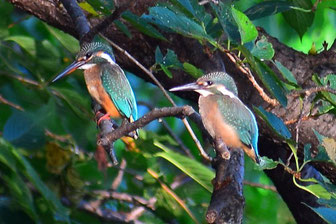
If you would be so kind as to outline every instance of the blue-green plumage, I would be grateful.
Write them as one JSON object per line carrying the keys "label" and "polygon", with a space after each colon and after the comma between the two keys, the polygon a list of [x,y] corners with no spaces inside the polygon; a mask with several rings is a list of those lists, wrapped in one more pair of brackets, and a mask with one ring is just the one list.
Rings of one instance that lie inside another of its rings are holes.
{"label": "blue-green plumage", "polygon": [[[126,118],[131,122],[135,121],[138,117],[137,110],[137,106],[134,94],[130,84],[123,71],[118,64],[116,64],[115,59],[111,47],[100,42],[93,42],[91,43],[87,43],[82,46],[80,51],[77,55],[75,61],[53,80],[53,82],[61,78],[77,69],[83,69],[86,84],[89,92],[93,99],[103,107],[108,115],[115,118],[118,117],[122,117]],[[134,137],[138,136],[136,131]]]}
{"label": "blue-green plumage", "polygon": [[103,86],[105,90],[109,95],[117,109],[118,109],[123,116],[128,118],[132,121],[136,120],[138,116],[137,111],[137,106],[134,94],[129,82],[121,68],[117,64],[113,65],[109,64],[104,64],[102,67],[102,73],[101,77]]}
{"label": "blue-green plumage", "polygon": [[199,101],[199,111],[201,115],[203,123],[205,127],[213,138],[220,138],[229,148],[242,148],[251,158],[257,162],[259,162],[258,148],[258,127],[255,117],[249,108],[242,103],[238,96],[237,88],[231,76],[223,72],[213,72],[215,73],[210,73],[200,78],[194,83],[189,84],[171,89],[171,91],[189,90],[193,90],[201,94]]}

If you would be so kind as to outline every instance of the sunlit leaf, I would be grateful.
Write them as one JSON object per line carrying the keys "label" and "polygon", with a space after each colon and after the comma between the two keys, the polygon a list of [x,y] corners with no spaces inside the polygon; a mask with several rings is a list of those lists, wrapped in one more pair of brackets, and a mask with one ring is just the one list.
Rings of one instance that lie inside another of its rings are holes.
{"label": "sunlit leaf", "polygon": [[[312,24],[314,19],[314,15],[316,15],[312,12],[305,12],[292,9],[294,10],[286,11],[288,12],[283,12],[283,15],[287,23],[299,34],[300,38],[302,38],[302,37],[307,30]],[[301,0],[292,0],[291,3],[296,7],[310,10],[311,9],[313,8],[313,5],[311,1]]]}
{"label": "sunlit leaf", "polygon": [[238,26],[241,38],[241,44],[243,44],[252,41],[256,39],[258,35],[258,32],[255,26],[254,25],[245,14],[236,9],[232,7],[232,15],[236,22],[236,23]]}
{"label": "sunlit leaf", "polygon": [[187,73],[191,75],[192,77],[197,78],[201,77],[204,73],[202,70],[191,64],[186,62],[184,62],[183,65],[183,70]]}
{"label": "sunlit leaf", "polygon": [[100,14],[98,13],[97,13],[93,7],[87,2],[80,2],[79,5],[81,8],[94,16],[98,16]]}
{"label": "sunlit leaf", "polygon": [[86,0],[93,8],[95,10],[101,12],[105,15],[110,15],[112,12],[114,8],[114,1],[102,0]]}
{"label": "sunlit leaf", "polygon": [[290,10],[292,7],[292,5],[290,1],[265,1],[257,4],[255,4],[244,12],[251,20],[253,20],[272,15],[282,12]]}
{"label": "sunlit leaf", "polygon": [[185,173],[210,192],[212,192],[212,187],[211,180],[215,177],[214,172],[197,161],[194,160],[180,154],[174,152],[169,149],[163,145],[157,142],[156,141],[155,145],[163,150],[164,150],[164,152],[160,152],[155,155],[161,157],[162,157],[170,162],[180,169]]}
{"label": "sunlit leaf", "polygon": [[254,107],[254,109],[258,115],[262,117],[264,121],[268,124],[271,129],[280,136],[285,139],[289,139],[291,138],[291,134],[288,129],[287,127],[281,119],[277,116],[271,112],[266,111],[260,106],[258,107]]}
{"label": "sunlit leaf", "polygon": [[15,42],[28,52],[30,54],[33,56],[36,56],[36,45],[35,41],[32,37],[26,36],[10,36],[4,39],[8,41],[13,41]]}
{"label": "sunlit leaf", "polygon": [[57,29],[46,24],[45,25],[46,27],[55,38],[68,50],[73,54],[78,53],[79,49],[79,41],[70,35],[63,32]]}

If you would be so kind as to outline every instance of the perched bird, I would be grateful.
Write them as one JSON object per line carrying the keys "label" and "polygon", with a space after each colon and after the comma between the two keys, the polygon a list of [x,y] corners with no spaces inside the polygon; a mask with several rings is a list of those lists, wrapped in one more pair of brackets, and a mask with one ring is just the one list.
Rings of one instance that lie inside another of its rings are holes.
{"label": "perched bird", "polygon": [[[123,71],[118,64],[116,64],[115,59],[111,47],[101,42],[91,42],[83,45],[76,57],[75,61],[71,64],[51,81],[54,82],[71,73],[77,69],[84,69],[84,77],[88,91],[95,101],[103,107],[106,113],[103,117],[98,120],[98,125],[102,119],[109,119],[110,115],[113,118],[127,118],[129,122],[132,122],[138,118],[137,106],[134,94],[130,84]],[[133,132],[135,139],[138,135],[137,132]]]}
{"label": "perched bird", "polygon": [[196,82],[173,88],[169,91],[183,91],[192,90],[197,92],[200,94],[199,101],[199,110],[204,126],[213,139],[219,138],[230,148],[240,148],[244,150],[248,156],[252,158],[255,162],[259,163],[259,157],[257,145],[258,139],[258,126],[254,115],[251,111],[238,97],[238,91],[233,78],[224,72],[215,72],[204,75],[196,81]]}

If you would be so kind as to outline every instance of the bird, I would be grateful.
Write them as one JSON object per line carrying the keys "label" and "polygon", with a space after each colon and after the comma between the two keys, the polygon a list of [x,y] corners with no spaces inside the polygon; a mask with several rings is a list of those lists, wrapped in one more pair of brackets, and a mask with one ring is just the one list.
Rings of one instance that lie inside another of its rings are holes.
{"label": "bird", "polygon": [[205,75],[196,80],[195,82],[172,88],[170,91],[194,91],[199,93],[200,95],[198,102],[199,110],[204,127],[209,133],[213,139],[221,139],[228,148],[240,148],[244,150],[247,155],[259,164],[260,161],[258,151],[258,127],[255,116],[252,112],[238,97],[238,92],[237,87],[232,77],[225,72],[213,72]]}
{"label": "bird", "polygon": [[[124,72],[116,62],[113,53],[112,48],[108,45],[102,42],[89,42],[83,44],[74,62],[70,64],[67,68],[53,79],[52,83],[68,75],[77,69],[81,69],[84,70],[84,76],[87,88],[89,93],[92,97],[107,113],[97,121],[98,125],[103,119],[118,118],[125,118],[130,122],[134,122],[138,117],[137,105],[134,93],[130,84]],[[132,134],[135,139],[138,137],[138,132],[136,131]]]}

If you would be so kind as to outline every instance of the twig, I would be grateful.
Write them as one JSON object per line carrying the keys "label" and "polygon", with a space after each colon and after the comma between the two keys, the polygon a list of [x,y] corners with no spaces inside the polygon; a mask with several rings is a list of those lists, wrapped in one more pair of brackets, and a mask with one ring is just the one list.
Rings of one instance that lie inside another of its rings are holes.
{"label": "twig", "polygon": [[1,95],[0,96],[0,103],[2,103],[10,106],[18,110],[23,111],[25,110],[20,106],[16,104],[11,102],[6,99]]}
{"label": "twig", "polygon": [[127,164],[125,159],[122,159],[120,166],[120,168],[116,178],[114,180],[111,186],[111,189],[115,191],[118,188],[122,181],[124,175],[125,169]]}
{"label": "twig", "polygon": [[110,26],[112,22],[120,17],[122,13],[123,12],[130,7],[136,3],[136,1],[132,1],[128,0],[124,2],[123,3],[120,7],[116,7],[112,14],[107,17],[102,21],[98,24],[94,26],[91,30],[82,37],[80,41],[81,43],[86,42],[91,42],[95,35],[101,32]]}
{"label": "twig", "polygon": [[98,190],[93,192],[98,195],[103,199],[113,199],[121,201],[129,202],[130,203],[135,203],[144,206],[148,209],[154,211],[155,209],[155,204],[157,200],[155,197],[151,198],[152,199],[147,200],[144,198],[136,195],[132,195],[125,193],[121,193],[113,191],[111,192],[102,190]]}
{"label": "twig", "polygon": [[230,58],[232,62],[236,64],[239,70],[245,74],[258,92],[259,92],[259,94],[264,100],[265,101],[273,106],[276,106],[280,103],[275,99],[273,99],[268,96],[263,89],[257,82],[252,74],[251,70],[243,63],[241,61],[237,56],[227,51],[223,53],[225,53]]}
{"label": "twig", "polygon": [[[186,147],[182,141],[174,132],[169,126],[167,122],[163,120],[160,122],[167,131],[173,138],[181,148],[186,154],[188,156],[192,158],[193,158],[193,156],[190,151],[189,148]],[[154,108],[152,105],[146,102],[142,101],[138,101],[138,105],[142,105],[147,107],[151,110],[155,109]]]}
{"label": "twig", "polygon": [[29,79],[23,77],[8,73],[4,71],[0,71],[0,75],[1,74],[8,76],[8,77],[16,79],[23,83],[29,84],[39,87],[41,87],[41,85],[37,82],[33,80]]}
{"label": "twig", "polygon": [[139,222],[139,224],[140,224],[140,222],[136,220],[146,211],[145,208],[143,206],[139,206],[134,208],[133,208],[130,212],[126,214],[126,221],[131,222],[129,221]]}
{"label": "twig", "polygon": [[278,193],[275,187],[275,186],[266,185],[258,183],[257,183],[246,181],[244,179],[243,184],[246,185],[254,187],[261,188],[266,190],[270,190],[276,193]]}
{"label": "twig", "polygon": [[82,200],[84,201],[81,201],[78,207],[79,209],[89,213],[98,217],[105,221],[108,221],[116,223],[127,223],[125,215],[117,212],[112,211],[107,209],[103,209],[96,205],[97,204],[93,202],[89,202]]}
{"label": "twig", "polygon": [[[162,85],[151,72],[147,69],[132,56],[125,50],[106,37],[102,34],[100,35],[114,47],[124,54],[126,56],[142,70],[150,77],[163,93],[165,97],[169,100],[174,107],[176,107],[177,106],[173,100],[169,95]],[[198,149],[202,157],[207,161],[211,161],[212,159],[205,151],[197,138],[190,125],[186,118],[183,118],[182,120],[186,128],[190,134]]]}
{"label": "twig", "polygon": [[321,86],[317,87],[314,87],[306,89],[294,91],[290,94],[294,97],[297,97],[303,94],[310,96],[312,94],[318,92],[323,92],[323,91],[331,93],[336,95],[336,90],[334,89],[329,88],[331,87],[325,86]]}
{"label": "twig", "polygon": [[175,199],[178,204],[184,209],[193,220],[196,224],[198,224],[199,223],[192,213],[186,205],[179,197],[179,196],[175,194],[175,192],[171,190],[168,186],[159,179],[159,175],[154,171],[148,168],[147,171],[153,178],[157,180],[160,185],[163,189],[164,190]]}

